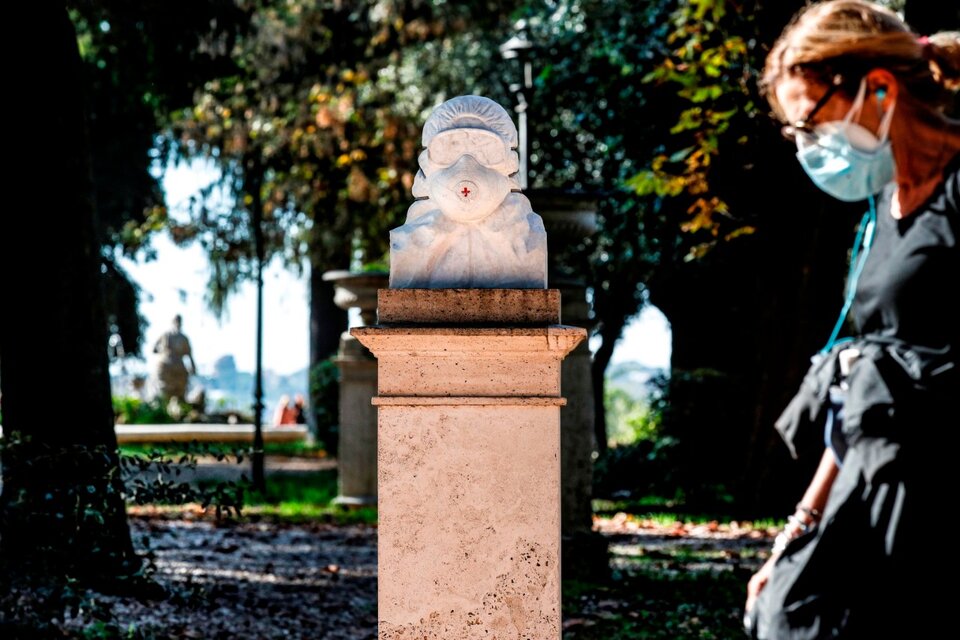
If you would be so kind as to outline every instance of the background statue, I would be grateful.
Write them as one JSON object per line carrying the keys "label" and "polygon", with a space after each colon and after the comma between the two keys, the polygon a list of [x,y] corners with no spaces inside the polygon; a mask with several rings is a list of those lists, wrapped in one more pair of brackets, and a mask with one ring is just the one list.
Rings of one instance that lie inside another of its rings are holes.
{"label": "background statue", "polygon": [[390,288],[547,288],[546,232],[541,217],[533,212],[529,200],[522,194],[516,176],[519,166],[517,129],[505,109],[487,97],[467,95],[454,98],[437,107],[425,123],[421,140],[425,148],[419,158],[420,169],[411,188],[417,200],[408,210],[405,224],[390,232]]}
{"label": "background statue", "polygon": [[[172,327],[160,337],[154,345],[153,352],[158,355],[155,372],[159,395],[166,400],[176,398],[185,402],[189,376],[196,373],[196,369],[189,340],[181,331],[182,319],[180,315],[176,315],[173,319]],[[185,363],[185,359],[189,362],[189,368]]]}

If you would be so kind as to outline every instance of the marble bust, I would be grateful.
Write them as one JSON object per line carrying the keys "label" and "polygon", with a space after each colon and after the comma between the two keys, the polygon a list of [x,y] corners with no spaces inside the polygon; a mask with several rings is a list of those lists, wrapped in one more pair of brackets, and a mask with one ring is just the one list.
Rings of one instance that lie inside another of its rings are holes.
{"label": "marble bust", "polygon": [[423,151],[419,158],[419,168],[412,189],[416,201],[409,207],[404,225],[390,231],[390,288],[547,288],[547,240],[542,218],[533,211],[516,178],[519,167],[517,130],[507,111],[494,101],[482,96],[467,95],[454,98],[438,106],[427,119],[422,132]]}

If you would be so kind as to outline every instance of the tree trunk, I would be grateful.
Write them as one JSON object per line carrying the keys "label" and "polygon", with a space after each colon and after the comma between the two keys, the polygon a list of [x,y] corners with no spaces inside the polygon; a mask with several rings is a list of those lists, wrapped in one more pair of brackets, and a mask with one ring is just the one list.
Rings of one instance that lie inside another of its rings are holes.
{"label": "tree trunk", "polygon": [[[41,10],[31,23],[49,25],[32,31],[29,74],[30,90],[21,89],[31,102],[30,144],[19,147],[16,165],[57,185],[36,193],[33,212],[43,223],[32,228],[39,241],[24,248],[22,213],[0,215],[0,236],[3,240],[0,290],[5,300],[0,327],[0,384],[3,406],[3,489],[0,498],[0,560],[17,575],[59,577],[70,575],[88,580],[128,574],[139,567],[127,525],[119,470],[108,366],[107,337],[100,264],[100,250],[92,192],[84,103],[85,87],[75,31],[62,4],[54,12]],[[12,257],[30,254],[48,270],[42,278]],[[17,177],[13,181],[26,193],[27,189]]]}
{"label": "tree trunk", "polygon": [[[337,353],[341,334],[348,328],[348,313],[334,304],[334,284],[323,280],[323,273],[329,268],[315,260],[311,263],[310,278],[310,378],[309,401],[311,420],[315,435],[325,446],[332,457],[338,454],[338,435],[335,426],[330,426],[330,412],[324,412],[324,418],[318,419],[318,410],[330,395],[316,386],[315,381],[326,377],[313,375],[317,368]],[[339,268],[348,268],[347,257]]]}
{"label": "tree trunk", "polygon": [[310,355],[311,367],[335,355],[339,347],[340,335],[348,328],[348,316],[346,311],[341,309],[334,304],[334,283],[323,281],[322,276],[324,271],[323,267],[311,268],[310,281]]}
{"label": "tree trunk", "polygon": [[591,366],[591,374],[594,397],[594,428],[597,451],[602,456],[608,451],[608,439],[605,406],[605,374],[615,348],[616,342],[622,334],[625,324],[622,320],[618,322],[608,321],[601,326],[600,333],[602,340],[601,345],[594,354]]}

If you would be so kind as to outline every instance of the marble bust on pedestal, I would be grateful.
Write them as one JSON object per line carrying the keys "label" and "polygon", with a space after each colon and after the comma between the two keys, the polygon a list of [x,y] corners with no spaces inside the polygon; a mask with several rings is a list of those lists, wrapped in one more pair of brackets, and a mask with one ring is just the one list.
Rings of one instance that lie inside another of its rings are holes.
{"label": "marble bust on pedestal", "polygon": [[416,199],[408,211],[405,224],[390,232],[390,288],[547,288],[547,240],[542,218],[533,211],[516,178],[519,167],[517,130],[507,111],[494,101],[481,96],[468,95],[456,97],[438,106],[426,121],[422,136],[424,149],[419,158],[420,169],[411,188]]}

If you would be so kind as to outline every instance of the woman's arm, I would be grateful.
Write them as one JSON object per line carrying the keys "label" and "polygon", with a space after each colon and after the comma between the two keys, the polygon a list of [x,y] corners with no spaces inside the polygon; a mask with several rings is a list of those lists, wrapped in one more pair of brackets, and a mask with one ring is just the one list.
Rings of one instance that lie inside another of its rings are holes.
{"label": "woman's arm", "polygon": [[802,521],[810,525],[812,520],[818,520],[825,507],[831,488],[839,469],[832,449],[826,448],[812,480],[809,486],[798,504],[797,511],[804,511],[803,515],[808,517]]}
{"label": "woman's arm", "polygon": [[[838,473],[838,468],[833,450],[826,448],[812,480],[797,506],[791,522],[781,535],[785,540],[795,537],[801,533],[804,527],[812,526],[818,522],[825,507],[833,483]],[[760,593],[768,581],[774,565],[783,549],[778,540],[770,557],[764,565],[753,575],[748,584],[746,611],[750,611]]]}

